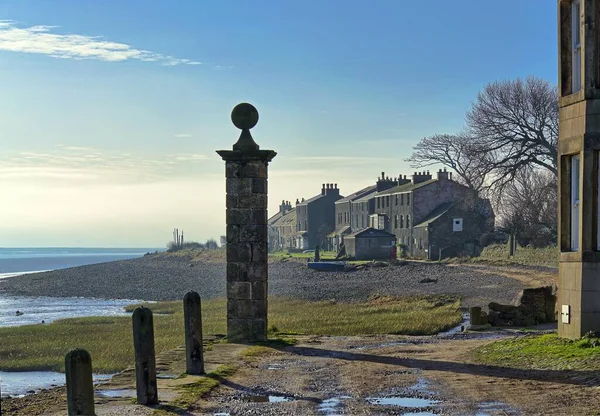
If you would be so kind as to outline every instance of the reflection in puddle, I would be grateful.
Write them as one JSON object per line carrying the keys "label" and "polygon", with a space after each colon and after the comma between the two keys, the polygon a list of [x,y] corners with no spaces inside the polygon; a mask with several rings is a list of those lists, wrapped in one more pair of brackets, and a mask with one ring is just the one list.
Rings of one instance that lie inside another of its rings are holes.
{"label": "reflection in puddle", "polygon": [[267,368],[269,370],[280,370],[284,368],[283,365],[279,364],[269,364]]}
{"label": "reflection in puddle", "polygon": [[390,406],[397,406],[413,408],[424,408],[436,405],[439,401],[421,398],[405,397],[399,396],[395,397],[367,398],[367,400],[369,403],[377,405]]}
{"label": "reflection in puddle", "polygon": [[269,395],[254,395],[252,396],[248,396],[245,398],[247,401],[254,402],[264,402],[272,403],[287,402],[292,401],[295,399],[292,397],[287,396]]}
{"label": "reflection in puddle", "polygon": [[348,399],[352,398],[349,396],[342,396],[338,397],[335,397],[323,400],[317,409],[317,412],[323,414],[330,416],[336,415],[336,409],[340,407],[342,400]]}
{"label": "reflection in puddle", "polygon": [[97,389],[96,394],[101,397],[116,398],[121,397],[125,397],[129,398],[130,397],[134,398],[137,397],[136,391],[132,389],[115,389],[113,390],[98,390]]}

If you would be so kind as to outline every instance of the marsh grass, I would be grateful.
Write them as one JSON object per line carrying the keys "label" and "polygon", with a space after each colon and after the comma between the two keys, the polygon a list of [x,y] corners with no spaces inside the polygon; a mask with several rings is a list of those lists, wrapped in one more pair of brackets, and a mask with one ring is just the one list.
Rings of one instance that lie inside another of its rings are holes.
{"label": "marsh grass", "polygon": [[518,338],[498,341],[476,348],[471,354],[477,363],[507,367],[527,369],[554,370],[575,370],[596,371],[600,370],[600,339],[592,337],[586,337],[576,340],[571,340],[560,338],[555,334],[529,335]]}
{"label": "marsh grass", "polygon": [[[338,335],[395,334],[419,335],[436,333],[458,325],[462,320],[458,300],[421,297],[399,298],[384,298],[380,297],[363,303],[310,302],[277,298],[269,299],[269,326],[284,334]],[[133,365],[133,347],[130,317],[91,317],[60,320],[50,324],[0,328],[0,371],[48,370],[64,372],[64,355],[75,347],[90,351],[94,373],[113,373]],[[154,313],[155,349],[157,354],[184,344],[184,336],[182,302],[145,303]],[[203,334],[226,334],[226,299],[216,299],[202,302]],[[131,305],[126,310],[131,311],[138,305]]]}
{"label": "marsh grass", "polygon": [[556,246],[540,248],[526,247],[518,247],[514,256],[509,258],[509,254],[508,245],[504,244],[494,244],[484,248],[480,256],[471,258],[457,258],[445,259],[444,262],[453,263],[457,262],[478,263],[482,263],[506,265],[514,264],[519,265],[558,267],[559,252]]}

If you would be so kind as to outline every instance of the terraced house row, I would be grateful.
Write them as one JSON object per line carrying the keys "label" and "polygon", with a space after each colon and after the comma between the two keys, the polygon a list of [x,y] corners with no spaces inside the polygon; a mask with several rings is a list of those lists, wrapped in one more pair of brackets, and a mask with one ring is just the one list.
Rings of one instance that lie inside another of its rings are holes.
{"label": "terraced house row", "polygon": [[279,211],[269,219],[269,244],[271,250],[297,250],[314,249],[317,244],[324,249],[334,250],[356,258],[385,257],[389,255],[389,247],[391,242],[413,258],[434,259],[459,255],[477,255],[480,248],[479,242],[482,235],[493,231],[495,216],[489,200],[481,198],[471,190],[452,179],[452,174],[444,169],[438,171],[435,178],[428,172],[416,172],[409,178],[405,175],[389,179],[383,172],[374,185],[359,190],[345,197],[341,196],[337,184],[323,184],[320,194],[308,199],[296,200],[295,207],[288,201],[282,201]]}

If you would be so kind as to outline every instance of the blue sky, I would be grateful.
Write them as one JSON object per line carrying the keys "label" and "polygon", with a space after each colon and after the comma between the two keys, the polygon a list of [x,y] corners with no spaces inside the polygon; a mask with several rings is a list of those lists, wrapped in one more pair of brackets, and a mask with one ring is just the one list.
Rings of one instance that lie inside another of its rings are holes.
{"label": "blue sky", "polygon": [[464,115],[479,90],[488,82],[534,75],[556,83],[556,4],[540,0],[521,2],[497,2],[429,0],[411,1],[306,1],[302,2],[228,0],[130,1],[104,0],[0,0],[0,246],[160,246],[169,240],[173,226],[185,230],[188,237],[200,240],[224,234],[224,167],[214,150],[231,147],[239,134],[228,118],[237,102],[252,102],[259,110],[260,120],[252,135],[262,148],[275,149],[279,154],[270,166],[270,213],[275,213],[279,201],[314,196],[324,182],[338,183],[343,195],[372,183],[382,170],[393,176],[414,171],[403,161],[420,138],[431,134],[456,132],[463,127]]}

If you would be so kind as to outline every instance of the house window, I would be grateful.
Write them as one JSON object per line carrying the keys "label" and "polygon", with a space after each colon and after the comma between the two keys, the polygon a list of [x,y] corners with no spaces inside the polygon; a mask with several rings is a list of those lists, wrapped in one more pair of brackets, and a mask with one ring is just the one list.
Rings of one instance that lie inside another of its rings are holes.
{"label": "house window", "polygon": [[390,196],[386,196],[386,206],[389,207],[390,205]]}
{"label": "house window", "polygon": [[571,7],[571,29],[572,31],[571,36],[572,42],[571,46],[572,50],[572,93],[578,92],[581,88],[581,11],[580,0],[573,0]]}
{"label": "house window", "polygon": [[377,198],[377,208],[381,208],[381,198]]}
{"label": "house window", "polygon": [[409,206],[410,204],[410,194],[407,194],[406,197],[406,202],[407,200],[406,205]]}
{"label": "house window", "polygon": [[364,228],[364,215],[361,215],[361,228]]}
{"label": "house window", "polygon": [[454,232],[458,232],[463,231],[463,219],[461,218],[454,218],[453,221],[453,230]]}
{"label": "house window", "polygon": [[576,155],[571,157],[571,205],[570,203],[571,213],[571,251],[578,251],[579,247],[579,230],[580,208],[580,156]]}
{"label": "house window", "polygon": [[403,228],[404,216],[402,215],[400,215],[400,228]]}
{"label": "house window", "polygon": [[406,228],[410,228],[410,216],[408,215],[406,215]]}
{"label": "house window", "polygon": [[404,194],[401,194],[400,197],[400,205],[404,205]]}
{"label": "house window", "polygon": [[399,197],[396,193],[395,198],[395,205],[398,206],[399,198]]}
{"label": "house window", "polygon": [[399,218],[398,217],[400,216],[396,215],[395,216],[394,228],[397,229],[398,227],[398,222]]}

